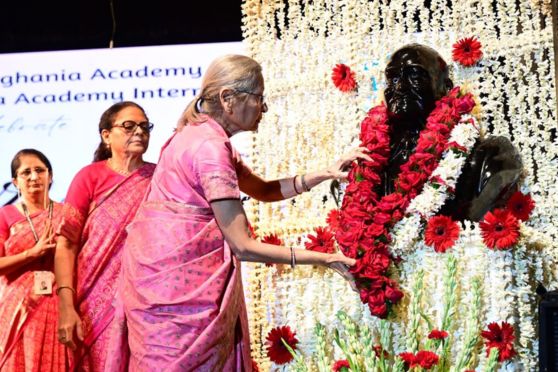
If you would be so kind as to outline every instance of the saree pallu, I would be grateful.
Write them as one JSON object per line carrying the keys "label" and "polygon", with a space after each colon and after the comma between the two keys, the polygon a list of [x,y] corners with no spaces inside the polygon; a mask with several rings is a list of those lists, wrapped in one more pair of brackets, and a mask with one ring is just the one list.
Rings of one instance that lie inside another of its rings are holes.
{"label": "saree pallu", "polygon": [[154,169],[154,164],[146,164],[100,197],[90,207],[87,217],[82,216],[78,210],[67,204],[65,206],[64,221],[59,232],[72,241],[80,241],[80,249],[77,260],[76,307],[81,318],[84,332],[84,341],[73,354],[71,358],[71,370],[89,371],[118,370],[126,370],[129,352],[127,347],[125,321],[121,302],[117,295],[117,284],[121,269],[122,250],[126,236],[126,226],[133,219],[148,186]]}
{"label": "saree pallu", "polygon": [[130,371],[251,371],[248,325],[240,272],[240,264],[227,245],[210,209],[191,206],[169,201],[143,202],[133,223],[128,226],[128,238],[124,252],[121,285],[129,334],[129,343],[131,351]]}
{"label": "saree pallu", "polygon": [[[0,305],[0,370],[13,372],[66,371],[68,367],[68,361],[64,345],[59,343],[57,337],[58,299],[54,294],[44,295],[37,295],[33,293],[34,277],[34,271],[53,271],[53,252],[7,275],[0,277],[3,289],[3,296]],[[36,244],[30,227],[26,219],[22,219],[10,227],[10,236],[4,243],[4,251],[6,256],[18,254],[32,247]],[[40,235],[44,230],[45,224],[48,220],[48,211],[44,211],[31,217],[35,229]],[[53,211],[53,225],[59,223],[62,210],[61,204],[55,203]],[[54,274],[52,274],[53,292],[57,289],[54,283]]]}

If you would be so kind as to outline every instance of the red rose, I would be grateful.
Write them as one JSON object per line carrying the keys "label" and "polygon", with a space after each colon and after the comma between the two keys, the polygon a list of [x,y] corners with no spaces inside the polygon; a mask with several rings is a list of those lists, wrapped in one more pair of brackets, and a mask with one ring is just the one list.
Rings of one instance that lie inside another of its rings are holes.
{"label": "red rose", "polygon": [[404,192],[407,192],[414,188],[418,187],[426,178],[424,174],[420,172],[414,172],[406,172],[400,175],[397,181],[397,187]]}
{"label": "red rose", "polygon": [[464,96],[456,100],[455,106],[457,110],[460,114],[465,114],[469,113],[473,109],[475,105],[475,101],[470,93],[469,93]]}
{"label": "red rose", "polygon": [[428,222],[425,231],[425,243],[430,246],[433,246],[436,252],[440,253],[444,253],[447,249],[452,247],[457,239],[458,238],[460,229],[458,223],[454,221],[449,217],[440,215],[432,217]]}
{"label": "red rose", "polygon": [[398,289],[394,287],[388,286],[386,286],[385,293],[385,297],[393,304],[394,304],[398,303],[400,299],[404,296],[403,292]]}
{"label": "red rose", "polygon": [[369,309],[372,315],[376,316],[381,319],[385,319],[386,318],[388,313],[388,309],[385,303],[381,305],[374,305],[368,304]]}

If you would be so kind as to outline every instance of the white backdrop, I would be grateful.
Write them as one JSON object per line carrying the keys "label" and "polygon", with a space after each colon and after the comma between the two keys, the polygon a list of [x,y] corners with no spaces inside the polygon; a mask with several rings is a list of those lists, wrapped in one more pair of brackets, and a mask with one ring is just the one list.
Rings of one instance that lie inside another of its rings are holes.
{"label": "white backdrop", "polygon": [[201,77],[212,60],[218,56],[231,53],[243,54],[242,42],[225,43],[69,51],[30,53],[0,54],[0,206],[15,196],[14,186],[4,187],[11,182],[10,163],[15,153],[23,148],[35,148],[45,153],[53,165],[54,181],[50,196],[58,202],[63,199],[70,182],[77,171],[92,161],[93,154],[100,140],[98,132],[98,123],[101,113],[116,101],[131,100],[140,104],[146,111],[151,122],[156,123],[145,160],[156,162],[160,148],[171,134],[180,115],[201,84]]}

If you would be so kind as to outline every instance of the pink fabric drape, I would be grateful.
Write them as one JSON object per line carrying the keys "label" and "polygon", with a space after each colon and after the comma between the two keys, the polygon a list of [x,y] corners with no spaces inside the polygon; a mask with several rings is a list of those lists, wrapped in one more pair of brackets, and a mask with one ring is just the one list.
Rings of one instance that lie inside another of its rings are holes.
{"label": "pink fabric drape", "polygon": [[124,250],[122,283],[124,304],[128,325],[131,354],[130,371],[251,371],[248,325],[240,272],[240,264],[224,240],[209,204],[214,200],[239,197],[235,154],[225,133],[218,123],[209,119],[203,123],[187,126],[169,141],[163,151],[145,200],[133,222],[128,227],[129,233]]}
{"label": "pink fabric drape", "polygon": [[[68,367],[68,361],[65,348],[57,339],[58,302],[55,295],[37,295],[33,293],[34,271],[53,271],[53,253],[31,263],[5,276],[0,276],[0,286],[3,287],[0,302],[0,370],[17,372],[66,371]],[[9,256],[21,253],[35,245],[35,240],[28,222],[14,206],[6,206],[0,212],[0,256]],[[30,216],[38,234],[42,233],[48,220],[48,210]],[[55,227],[60,221],[62,209],[60,204],[55,203],[53,209],[53,223]],[[54,282],[54,273],[51,278]],[[57,286],[53,285],[53,291]]]}
{"label": "pink fabric drape", "polygon": [[[86,171],[93,173],[95,178],[82,174],[77,176],[84,180],[106,179],[105,182],[91,186],[92,181],[80,183],[79,179],[71,185],[64,209],[64,220],[59,232],[74,242],[79,242],[80,248],[77,260],[76,306],[83,323],[85,339],[73,355],[71,369],[90,371],[114,370],[124,370],[127,364],[128,352],[124,315],[120,300],[117,295],[117,284],[121,269],[122,250],[126,236],[126,227],[136,213],[154,170],[154,164],[146,164],[127,177],[123,177],[115,173],[113,177],[105,172],[113,172],[104,165],[101,169],[97,164]],[[88,202],[87,215],[83,213],[83,198],[95,194],[95,187],[104,188],[104,192]]]}

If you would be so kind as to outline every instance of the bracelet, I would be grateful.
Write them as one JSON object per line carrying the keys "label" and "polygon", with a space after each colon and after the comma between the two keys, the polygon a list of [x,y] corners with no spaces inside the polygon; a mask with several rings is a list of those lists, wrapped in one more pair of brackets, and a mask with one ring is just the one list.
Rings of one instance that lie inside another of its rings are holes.
{"label": "bracelet", "polygon": [[29,250],[25,250],[23,253],[24,260],[25,259],[29,257]]}
{"label": "bracelet", "polygon": [[296,264],[296,259],[294,250],[291,246],[290,250],[291,252],[291,268],[294,268]]}
{"label": "bracelet", "polygon": [[61,289],[66,289],[64,288],[71,290],[75,296],[76,292],[75,289],[69,286],[59,286],[56,290],[56,295],[59,295],[59,293]]}
{"label": "bracelet", "polygon": [[297,175],[296,174],[293,178],[293,186],[294,190],[297,195],[299,195],[303,192],[299,192],[297,189],[296,184],[296,179]]}
{"label": "bracelet", "polygon": [[306,192],[310,191],[310,188],[305,181],[304,175],[302,175],[301,178],[301,182],[304,192]]}

